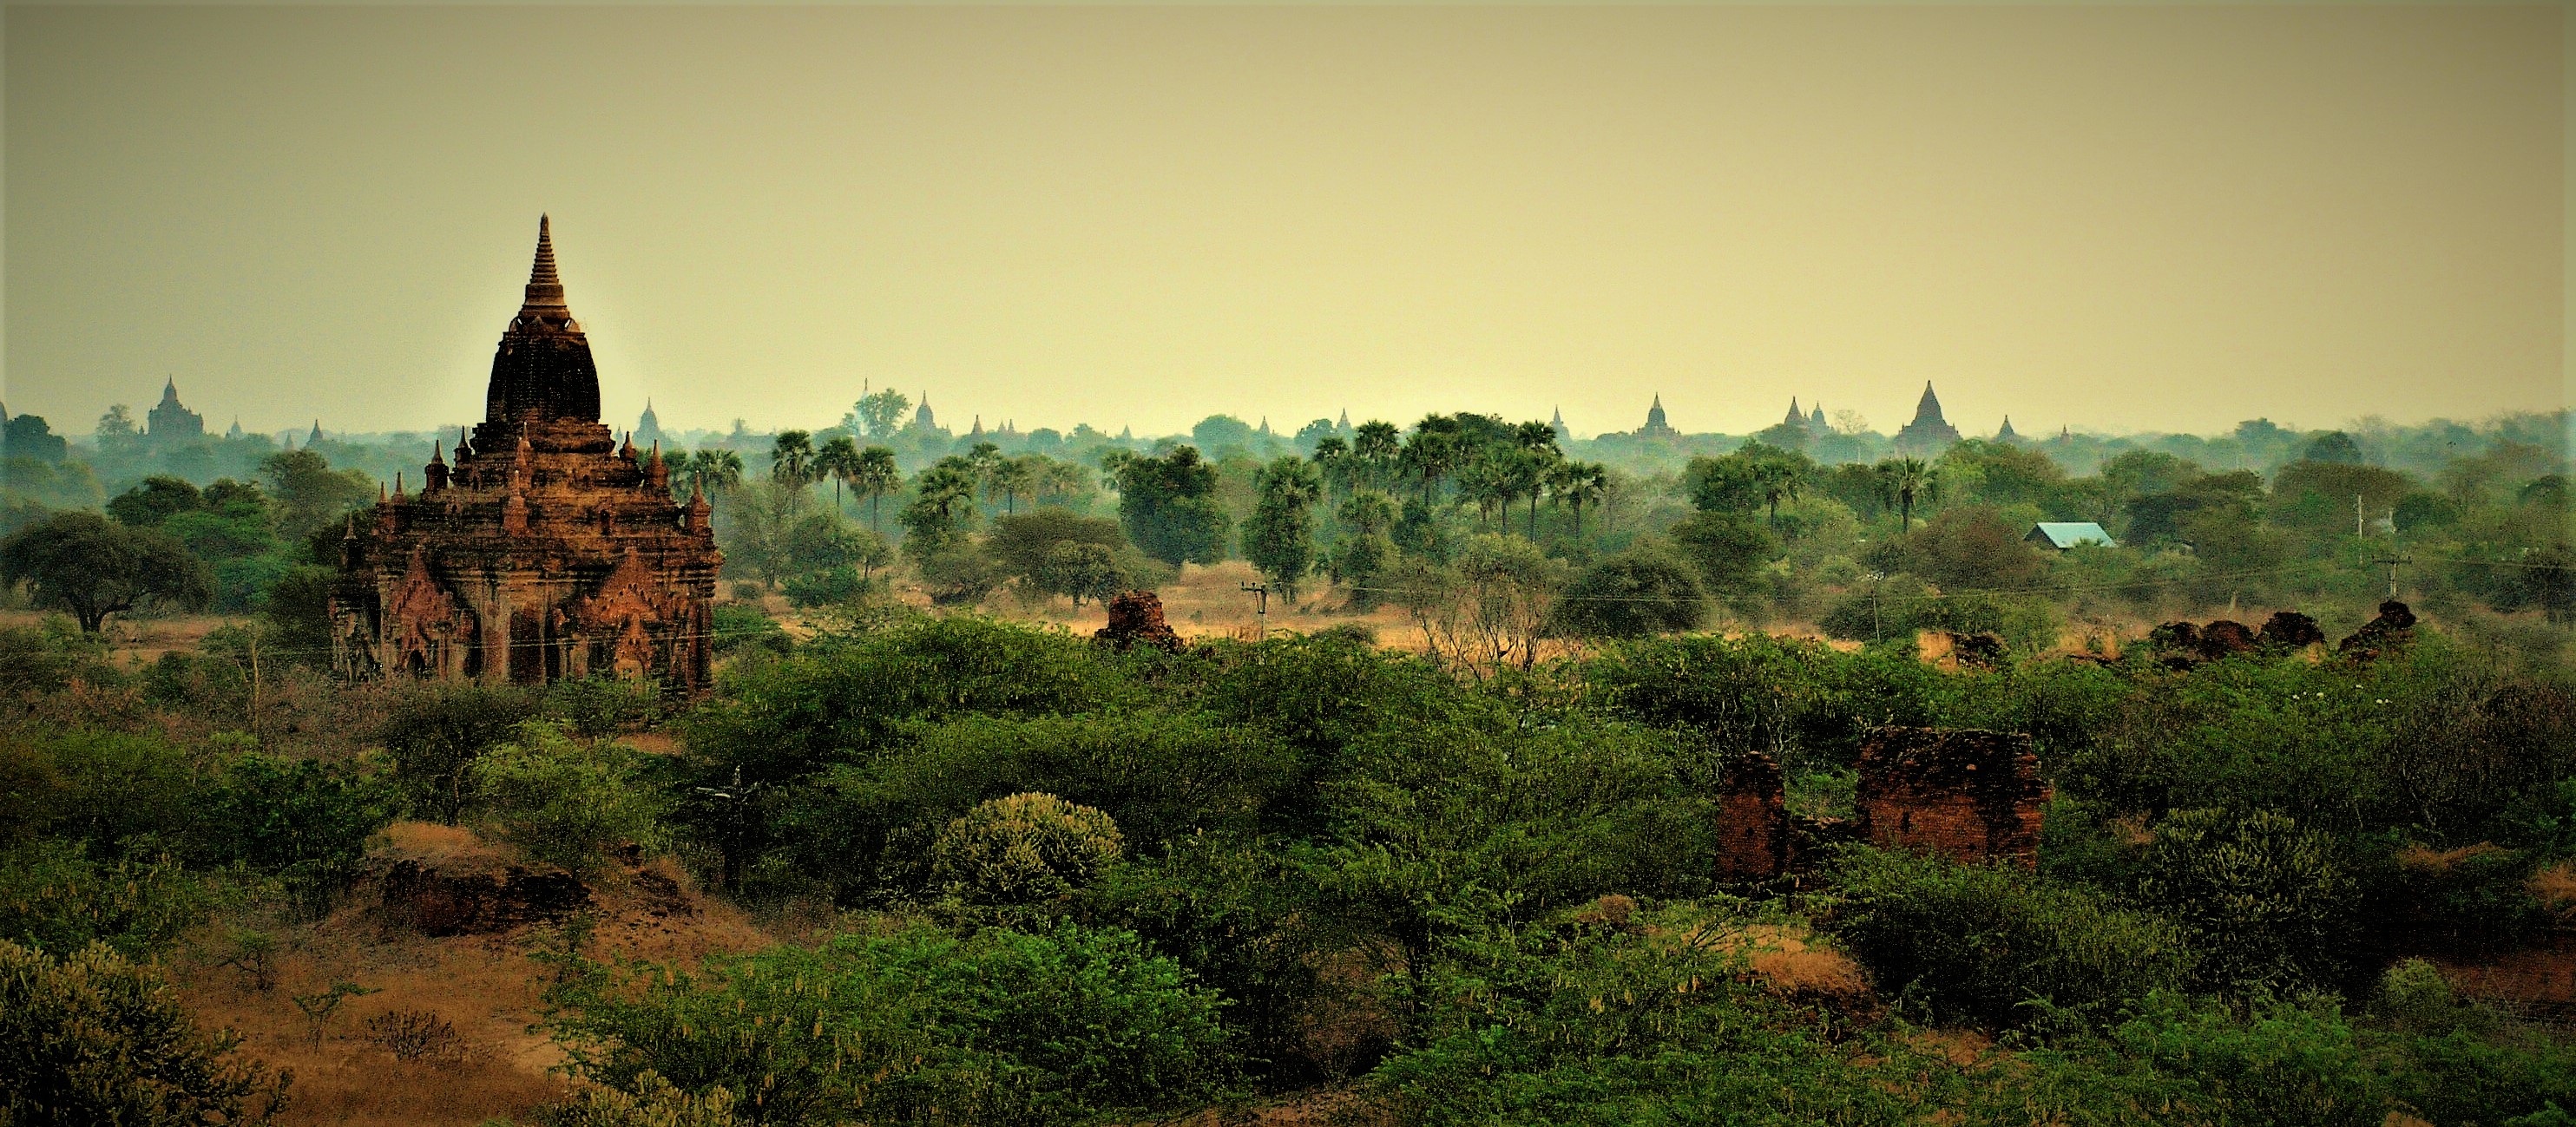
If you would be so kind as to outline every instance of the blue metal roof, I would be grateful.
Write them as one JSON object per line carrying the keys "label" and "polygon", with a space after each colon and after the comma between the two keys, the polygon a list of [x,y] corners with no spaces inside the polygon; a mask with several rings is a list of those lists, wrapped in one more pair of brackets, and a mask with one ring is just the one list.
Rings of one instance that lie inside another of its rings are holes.
{"label": "blue metal roof", "polygon": [[2093,544],[2108,547],[2116,546],[2115,542],[2097,522],[2039,522],[2025,539],[2035,543],[2043,542],[2056,549],[2063,550],[2082,544]]}

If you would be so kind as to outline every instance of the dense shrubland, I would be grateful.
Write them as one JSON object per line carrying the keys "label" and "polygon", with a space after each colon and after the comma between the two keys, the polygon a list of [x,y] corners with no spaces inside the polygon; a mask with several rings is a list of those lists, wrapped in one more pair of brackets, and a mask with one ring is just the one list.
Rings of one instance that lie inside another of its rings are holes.
{"label": "dense shrubland", "polygon": [[[83,1036],[134,1038],[116,1073],[74,1077],[101,1101],[127,1089],[254,1108],[270,1081],[153,994],[156,958],[242,956],[241,921],[313,921],[352,893],[374,836],[397,817],[470,827],[528,862],[598,875],[611,859],[667,853],[716,894],[780,918],[829,921],[799,942],[697,965],[594,961],[568,940],[546,957],[547,1024],[591,1084],[559,1123],[1139,1122],[1334,1084],[1366,1113],[1408,1123],[1679,1122],[2379,1123],[2393,1110],[2441,1124],[2552,1124],[2576,1106],[2576,1051],[2520,1015],[2460,995],[2426,959],[2473,962],[2576,923],[2576,685],[2562,660],[2573,591],[2563,467],[2506,424],[2442,448],[2394,431],[2354,439],[2240,430],[2233,447],[1963,444],[1933,459],[1818,460],[1854,437],[1781,434],[1665,462],[1524,427],[1464,414],[1279,440],[1215,426],[1193,443],[901,448],[915,472],[826,434],[688,454],[675,487],[713,491],[743,594],[809,605],[793,634],[746,597],[719,605],[720,687],[694,702],[607,680],[550,687],[335,683],[323,671],[317,575],[363,483],[320,456],[247,464],[229,484],[137,479],[83,526],[136,595],[106,620],[201,605],[251,612],[187,651],[129,664],[72,618],[0,631],[0,985],[54,1009],[0,1009],[0,1090],[73,1082],[44,1014],[107,1007]],[[1862,740],[1891,723],[2027,731],[2055,790],[2035,872],[1838,847],[1796,877],[1746,888],[1718,884],[1718,783],[1749,752],[1778,761],[1799,814],[1848,814]],[[1399,613],[1420,652],[1379,650],[1358,630],[1117,654],[1062,631],[897,605],[894,584],[956,607],[996,595],[1087,600],[1236,553],[1309,603]],[[2228,607],[2302,607],[2339,631],[2365,618],[2392,552],[2417,559],[2403,582],[2440,626],[2371,661],[2272,652],[2172,669],[2134,646],[2060,661],[2069,630]],[[1807,990],[1763,967],[1784,940],[1857,959],[1869,991]],[[1911,641],[1923,629],[1995,634],[2007,650],[1994,669],[1922,662]],[[2123,545],[2042,554],[2019,537],[2037,519],[2100,520]],[[10,572],[33,603],[80,609],[60,570]],[[1808,623],[1857,647],[1691,628]],[[22,545],[62,519],[11,504]]]}
{"label": "dense shrubland", "polygon": [[[2576,684],[2471,640],[2435,633],[2368,663],[2251,655],[2193,667],[2026,659],[1950,673],[1888,648],[1849,652],[1767,636],[1642,639],[1477,679],[1343,635],[1119,654],[1064,633],[960,615],[833,631],[727,670],[716,695],[683,709],[603,683],[530,690],[431,684],[332,687],[382,719],[352,747],[322,726],[256,739],[150,703],[148,682],[187,680],[194,710],[248,688],[195,670],[230,660],[213,652],[127,671],[98,659],[78,631],[0,636],[24,675],[6,745],[0,936],[50,958],[147,958],[214,940],[203,922],[260,904],[309,915],[346,887],[369,834],[399,814],[476,826],[535,860],[584,870],[616,850],[673,851],[719,892],[754,907],[840,911],[824,939],[692,966],[551,957],[548,1024],[599,1088],[565,1122],[1082,1122],[1149,1117],[1337,1081],[1403,1123],[1901,1120],[1947,1108],[1981,1122],[2376,1123],[2387,1111],[2482,1125],[2576,1104],[2576,1050],[2452,989],[2417,957],[2473,959],[2566,921],[2537,876],[2576,858]],[[1734,757],[1758,750],[1783,762],[1795,800],[1830,804],[1869,728],[1893,722],[2030,731],[2057,790],[2037,872],[1842,847],[1804,876],[1754,888],[1718,885],[1716,785]],[[1848,952],[1872,978],[1869,999],[1787,988],[1752,966],[1778,935]],[[130,712],[63,726],[49,700],[146,692]],[[682,737],[675,755],[622,750],[616,733],[660,724]],[[1969,1063],[1952,1040],[1964,1028],[1992,1039]]]}

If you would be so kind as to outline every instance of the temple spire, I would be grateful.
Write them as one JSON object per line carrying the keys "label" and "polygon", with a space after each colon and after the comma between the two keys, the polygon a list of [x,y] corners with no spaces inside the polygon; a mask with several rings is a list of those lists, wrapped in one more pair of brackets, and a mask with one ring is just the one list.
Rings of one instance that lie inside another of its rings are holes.
{"label": "temple spire", "polygon": [[558,273],[550,236],[550,217],[541,214],[539,236],[523,305],[523,311],[541,311],[550,312],[566,310],[565,294]]}

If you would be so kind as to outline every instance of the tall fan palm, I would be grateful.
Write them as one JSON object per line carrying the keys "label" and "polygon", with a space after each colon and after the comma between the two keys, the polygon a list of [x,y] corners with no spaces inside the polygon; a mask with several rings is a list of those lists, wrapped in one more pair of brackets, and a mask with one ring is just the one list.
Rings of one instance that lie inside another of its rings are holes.
{"label": "tall fan palm", "polygon": [[772,453],[771,478],[790,487],[789,506],[791,522],[804,486],[812,481],[814,450],[809,432],[801,430],[785,430],[775,436]]}
{"label": "tall fan palm", "polygon": [[883,496],[896,490],[901,485],[901,476],[893,451],[885,446],[871,446],[858,453],[857,466],[849,478],[852,488],[868,497],[871,505],[871,530],[881,532],[880,503]]}
{"label": "tall fan palm", "polygon": [[1900,532],[1910,531],[1911,511],[1918,496],[1937,502],[1939,485],[1937,470],[1917,458],[1889,458],[1876,466],[1881,479],[1882,496],[1891,498],[1899,504],[1901,515]]}
{"label": "tall fan palm", "polygon": [[1351,452],[1364,468],[1370,485],[1384,488],[1391,480],[1391,472],[1401,452],[1401,435],[1395,424],[1379,420],[1371,420],[1355,429]]}
{"label": "tall fan palm", "polygon": [[1576,461],[1559,463],[1549,474],[1548,489],[1553,498],[1570,506],[1573,512],[1574,534],[1578,542],[1582,536],[1581,516],[1584,505],[1599,503],[1606,494],[1607,482],[1606,470],[1601,465]]}
{"label": "tall fan palm", "polygon": [[730,448],[713,447],[699,450],[687,458],[686,472],[693,485],[700,493],[710,494],[739,485],[744,475],[744,465],[739,454]]}
{"label": "tall fan palm", "polygon": [[838,436],[827,441],[814,454],[812,470],[819,475],[829,477],[834,483],[834,511],[837,517],[843,510],[843,486],[851,482],[859,467],[861,454],[853,439],[847,436]]}

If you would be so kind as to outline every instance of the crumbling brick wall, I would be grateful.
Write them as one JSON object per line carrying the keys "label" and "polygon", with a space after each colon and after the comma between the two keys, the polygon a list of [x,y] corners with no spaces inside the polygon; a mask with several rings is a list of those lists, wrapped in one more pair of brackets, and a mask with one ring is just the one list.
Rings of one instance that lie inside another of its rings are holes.
{"label": "crumbling brick wall", "polygon": [[2005,858],[2025,868],[2035,867],[2043,804],[2049,798],[2028,735],[1980,730],[1890,727],[1877,730],[1864,743],[1858,765],[1856,812],[1860,838],[1876,846],[1939,852],[1964,862]]}
{"label": "crumbling brick wall", "polygon": [[1725,772],[1717,800],[1720,837],[1717,860],[1718,878],[1730,881],[1766,880],[1786,870],[1791,863],[1791,837],[1781,770],[1775,760],[1757,751],[1740,756]]}

